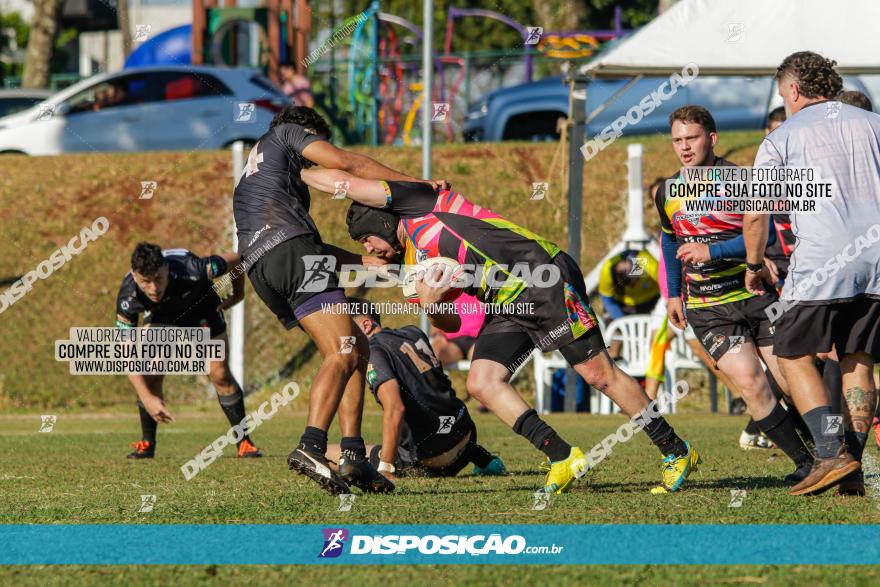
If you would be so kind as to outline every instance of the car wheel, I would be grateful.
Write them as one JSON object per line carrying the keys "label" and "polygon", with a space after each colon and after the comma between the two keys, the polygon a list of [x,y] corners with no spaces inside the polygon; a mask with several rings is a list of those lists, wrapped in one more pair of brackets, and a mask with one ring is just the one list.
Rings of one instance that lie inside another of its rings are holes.
{"label": "car wheel", "polygon": [[557,122],[560,117],[565,117],[564,113],[557,111],[537,111],[515,115],[507,121],[503,135],[502,140],[524,140],[528,141],[539,140],[558,140],[560,135],[557,131]]}

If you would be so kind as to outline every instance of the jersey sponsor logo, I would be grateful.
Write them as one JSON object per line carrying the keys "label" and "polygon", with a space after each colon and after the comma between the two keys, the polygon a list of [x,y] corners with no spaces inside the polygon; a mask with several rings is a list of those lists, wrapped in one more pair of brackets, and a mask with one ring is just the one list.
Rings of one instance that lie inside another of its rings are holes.
{"label": "jersey sponsor logo", "polygon": [[256,231],[250,242],[249,241],[248,246],[252,246],[257,240],[261,235],[263,232],[271,228],[269,224],[266,224],[264,227]]}
{"label": "jersey sponsor logo", "polygon": [[712,337],[712,343],[709,349],[708,348],[708,353],[711,355],[723,345],[726,340],[725,335],[719,334]]}
{"label": "jersey sponsor logo", "polygon": [[368,367],[366,378],[369,385],[374,385],[378,378],[378,374],[371,362]]}

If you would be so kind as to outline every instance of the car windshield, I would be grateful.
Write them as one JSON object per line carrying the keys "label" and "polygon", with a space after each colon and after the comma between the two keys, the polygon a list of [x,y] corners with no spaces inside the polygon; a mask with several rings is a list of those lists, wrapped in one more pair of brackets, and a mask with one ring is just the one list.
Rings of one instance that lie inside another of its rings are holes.
{"label": "car windshield", "polygon": [[42,101],[42,98],[32,97],[15,97],[13,98],[4,98],[0,99],[0,118],[29,108]]}

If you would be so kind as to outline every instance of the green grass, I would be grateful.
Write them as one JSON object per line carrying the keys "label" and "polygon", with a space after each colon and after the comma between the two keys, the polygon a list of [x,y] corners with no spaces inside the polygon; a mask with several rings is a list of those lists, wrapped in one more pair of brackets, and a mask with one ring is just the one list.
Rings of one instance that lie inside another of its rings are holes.
{"label": "green grass", "polygon": [[[368,523],[498,523],[519,524],[682,523],[762,524],[880,523],[877,497],[843,498],[831,493],[809,499],[788,497],[780,478],[792,468],[780,451],[742,451],[735,445],[744,417],[689,414],[671,417],[672,425],[704,452],[704,464],[682,492],[658,498],[647,491],[659,478],[659,456],[642,434],[622,445],[570,494],[555,498],[545,511],[532,511],[532,492],[541,485],[540,455],[491,415],[474,414],[483,445],[502,456],[512,474],[504,478],[477,478],[466,474],[447,480],[409,479],[400,481],[395,496],[359,496],[351,513],[336,512],[338,500],[317,490],[310,482],[287,470],[285,457],[305,422],[304,412],[286,409],[257,430],[253,438],[268,456],[261,460],[220,459],[190,482],[184,481],[178,468],[228,427],[216,405],[179,411],[177,424],[161,426],[157,459],[149,462],[126,461],[127,442],[139,438],[136,414],[102,413],[85,416],[61,413],[52,433],[39,433],[40,415],[0,417],[0,495],[1,523],[128,524],[211,523],[349,524]],[[491,572],[474,567],[394,568],[394,578],[428,580],[430,584],[572,584],[577,581],[608,585],[643,581],[694,584],[705,582],[795,584],[811,581],[856,585],[877,583],[878,569],[846,570],[830,567],[697,567],[672,567],[534,568],[492,567]],[[132,568],[66,567],[63,573],[43,567],[0,569],[0,581],[18,584],[84,584],[102,579],[125,584],[160,584],[172,579],[176,585],[243,579],[269,585],[286,579],[328,581],[342,570],[298,569],[268,567],[228,567]],[[548,420],[565,437],[587,449],[624,422],[623,416],[549,415]],[[379,569],[350,569],[343,575],[367,586],[388,580]],[[365,438],[378,439],[380,419],[371,409],[365,417]],[[138,514],[141,494],[157,495],[154,512]],[[747,490],[742,508],[729,508],[731,488]],[[145,548],[149,545],[121,545],[125,548]]]}

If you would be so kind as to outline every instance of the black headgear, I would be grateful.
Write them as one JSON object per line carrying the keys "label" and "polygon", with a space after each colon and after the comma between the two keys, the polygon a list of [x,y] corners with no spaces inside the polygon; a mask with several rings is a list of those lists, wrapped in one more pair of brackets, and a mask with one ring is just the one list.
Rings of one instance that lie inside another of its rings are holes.
{"label": "black headgear", "polygon": [[346,220],[351,238],[358,241],[367,236],[377,236],[390,244],[399,252],[402,248],[397,236],[399,217],[389,212],[363,205],[357,202],[352,202]]}

